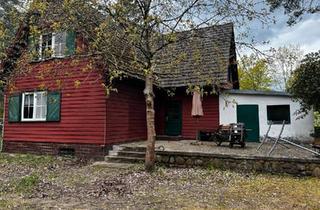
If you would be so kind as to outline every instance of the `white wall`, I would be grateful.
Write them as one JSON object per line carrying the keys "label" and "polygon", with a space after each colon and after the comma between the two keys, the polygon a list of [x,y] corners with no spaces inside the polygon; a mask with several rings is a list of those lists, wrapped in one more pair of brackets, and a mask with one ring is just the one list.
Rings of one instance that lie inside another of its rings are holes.
{"label": "white wall", "polygon": [[[292,101],[290,97],[286,96],[276,96],[254,95],[246,95],[230,93],[226,93],[219,96],[219,106],[220,124],[226,124],[233,123],[237,122],[237,104],[242,105],[251,105],[255,104],[259,106],[260,137],[265,135],[269,126],[267,122],[267,113],[266,109],[267,105],[290,105],[291,124],[286,124],[282,137],[291,137],[296,139],[300,141],[312,141],[310,134],[314,132],[313,120],[314,117],[312,112],[302,119],[297,119],[297,117],[294,113],[300,108],[300,103]],[[281,129],[282,125],[273,125],[269,133],[269,136],[277,137]]]}

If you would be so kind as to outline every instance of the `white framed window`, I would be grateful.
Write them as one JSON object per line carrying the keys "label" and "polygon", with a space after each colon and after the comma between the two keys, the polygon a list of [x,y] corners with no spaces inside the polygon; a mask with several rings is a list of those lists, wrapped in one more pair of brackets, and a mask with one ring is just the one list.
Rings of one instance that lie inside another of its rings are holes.
{"label": "white framed window", "polygon": [[42,91],[40,92],[27,92],[22,94],[21,121],[44,121],[46,120],[47,110],[47,93],[46,91]]}
{"label": "white framed window", "polygon": [[65,57],[66,43],[67,32],[60,32],[58,33],[52,33],[44,34],[40,36],[39,51],[39,56],[40,60],[43,60],[54,57],[62,58]]}

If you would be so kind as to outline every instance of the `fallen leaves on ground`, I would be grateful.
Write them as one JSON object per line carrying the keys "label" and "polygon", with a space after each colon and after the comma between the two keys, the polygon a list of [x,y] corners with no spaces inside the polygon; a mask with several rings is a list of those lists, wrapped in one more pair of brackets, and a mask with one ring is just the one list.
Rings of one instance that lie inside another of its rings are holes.
{"label": "fallen leaves on ground", "polygon": [[320,180],[315,178],[307,177],[302,178],[283,175],[272,175],[225,171],[209,168],[196,168],[182,169],[157,167],[156,171],[152,173],[145,172],[142,165],[138,165],[128,168],[111,168],[97,165],[93,166],[90,162],[86,162],[74,159],[39,156],[10,155],[2,154],[0,158],[1,169],[0,174],[1,185],[0,190],[0,209],[133,209],[320,209]]}

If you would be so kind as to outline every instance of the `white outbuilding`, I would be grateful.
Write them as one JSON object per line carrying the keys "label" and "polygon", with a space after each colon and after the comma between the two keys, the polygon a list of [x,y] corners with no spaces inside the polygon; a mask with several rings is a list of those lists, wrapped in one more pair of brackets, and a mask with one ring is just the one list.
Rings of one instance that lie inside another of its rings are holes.
{"label": "white outbuilding", "polygon": [[283,122],[285,122],[284,130],[281,137],[291,138],[293,140],[304,142],[312,141],[312,137],[310,135],[314,132],[314,128],[313,124],[314,116],[312,111],[301,119],[296,113],[301,107],[300,103],[296,101],[293,101],[290,94],[284,92],[272,91],[233,90],[228,90],[219,95],[220,124],[226,124],[238,122],[245,123],[248,135],[247,138],[248,141],[259,141],[266,133],[271,123],[272,125],[268,136],[276,137],[279,135]]}

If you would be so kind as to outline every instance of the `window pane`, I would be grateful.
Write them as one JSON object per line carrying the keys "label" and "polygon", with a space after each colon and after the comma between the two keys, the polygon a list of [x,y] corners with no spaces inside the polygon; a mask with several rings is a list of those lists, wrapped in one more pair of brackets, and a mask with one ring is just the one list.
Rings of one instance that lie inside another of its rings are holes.
{"label": "window pane", "polygon": [[36,107],[36,119],[42,118],[41,117],[41,107]]}
{"label": "window pane", "polygon": [[29,106],[32,106],[33,108],[34,102],[34,94],[27,95],[29,96]]}
{"label": "window pane", "polygon": [[25,95],[24,100],[24,107],[28,107],[30,103],[29,102],[29,95]]}
{"label": "window pane", "polygon": [[29,114],[29,110],[27,106],[25,106],[24,109],[24,113],[23,118],[28,118]]}
{"label": "window pane", "polygon": [[42,35],[42,58],[47,58],[51,57],[52,53],[51,50],[52,52],[52,34],[48,34],[46,35]]}
{"label": "window pane", "polygon": [[28,110],[29,114],[28,112],[28,118],[31,119],[33,118],[33,110],[34,108],[33,107],[29,107],[29,112]]}
{"label": "window pane", "polygon": [[32,119],[33,117],[33,106],[34,94],[26,94],[24,98],[24,108],[23,112],[24,110],[23,118],[28,119]]}
{"label": "window pane", "polygon": [[41,94],[40,93],[36,93],[36,104],[37,106],[41,105]]}
{"label": "window pane", "polygon": [[35,118],[38,119],[44,119],[46,118],[46,114],[47,98],[47,93],[45,92],[39,92],[37,93],[36,94],[36,111],[35,109],[36,114]]}
{"label": "window pane", "polygon": [[42,92],[42,96],[41,99],[42,97],[41,105],[46,106],[47,106],[47,94],[45,91],[43,94]]}
{"label": "window pane", "polygon": [[66,40],[66,32],[59,32],[61,33],[56,33],[55,35],[55,39],[54,48],[55,56],[62,57],[60,56],[64,56],[65,52]]}
{"label": "window pane", "polygon": [[46,118],[46,106],[42,106],[41,109],[41,118],[44,119]]}

